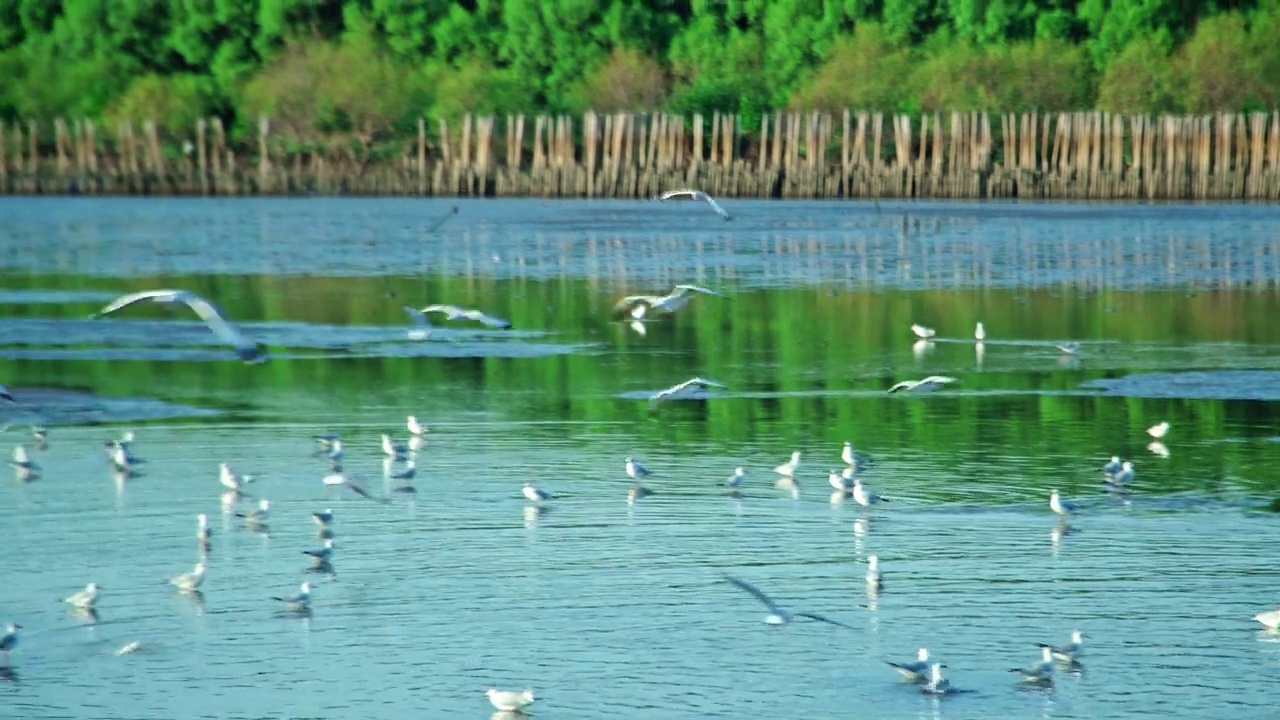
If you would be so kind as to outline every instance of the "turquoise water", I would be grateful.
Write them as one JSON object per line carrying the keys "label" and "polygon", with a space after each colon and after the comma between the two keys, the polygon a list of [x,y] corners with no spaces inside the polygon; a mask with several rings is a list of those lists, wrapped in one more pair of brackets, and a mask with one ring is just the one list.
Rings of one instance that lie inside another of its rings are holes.
{"label": "turquoise water", "polygon": [[[1,441],[29,446],[40,479],[0,483],[0,620],[22,622],[24,635],[0,681],[0,705],[17,717],[488,717],[484,687],[534,688],[538,718],[653,717],[1265,717],[1276,701],[1280,640],[1248,619],[1276,603],[1278,457],[1280,210],[1269,207],[734,202],[728,224],[702,207],[633,202],[464,201],[436,235],[423,232],[453,203],[397,200],[0,200],[0,377],[20,402],[0,409]],[[272,361],[246,367],[187,312],[138,307],[101,321],[85,318],[119,292],[169,286],[189,288],[215,300],[247,334],[270,345]],[[616,299],[686,281],[723,291],[633,329],[610,314]],[[400,303],[469,304],[514,321],[511,332],[454,324],[414,341]],[[1073,627],[1089,633],[1080,668],[1062,669],[1053,688],[1023,689],[1009,670],[1037,659],[1036,642],[1064,643]],[[846,439],[875,461],[863,480],[892,501],[869,511],[834,496],[825,479]],[[408,413],[432,424],[411,494],[385,476],[378,436],[404,437]],[[219,461],[258,477],[250,491],[273,502],[269,535],[245,530],[216,480]],[[965,695],[925,698],[884,663],[910,659],[926,645]],[[385,503],[322,485],[328,463],[313,454],[311,435],[333,431],[347,440],[345,467]],[[195,514],[209,513],[215,530],[202,601],[177,595],[166,581],[196,561]],[[823,613],[851,629],[804,620],[778,629],[762,624],[765,608],[722,576],[744,577],[792,609]],[[708,402],[672,402],[648,413],[646,395],[697,374],[726,383]],[[334,574],[309,573],[303,550],[319,546],[309,512],[336,509]],[[100,444],[132,427],[140,475],[114,478]],[[1128,496],[1105,493],[1099,468],[1113,453],[1134,461],[1138,476]],[[71,614],[59,600],[92,580],[104,586],[96,623]],[[281,617],[271,596],[292,593],[304,578],[317,584],[310,617]],[[884,393],[894,382],[933,374],[956,376],[953,388],[922,396]],[[628,503],[627,455],[649,466],[651,496]],[[1083,509],[1065,525],[1046,506],[1054,486]],[[801,450],[797,487],[777,487],[772,467]],[[868,555],[880,556],[887,587],[869,595],[863,577]],[[559,495],[538,510],[519,494],[526,480]],[[741,498],[718,486],[741,464],[751,473]],[[936,343],[913,348],[912,322],[938,328]],[[1163,419],[1173,428],[1158,448],[1143,430]],[[29,424],[49,425],[49,446],[36,450]],[[970,337],[979,319],[989,333],[980,353]],[[1083,344],[1075,358],[1053,347],[1071,339]]]}

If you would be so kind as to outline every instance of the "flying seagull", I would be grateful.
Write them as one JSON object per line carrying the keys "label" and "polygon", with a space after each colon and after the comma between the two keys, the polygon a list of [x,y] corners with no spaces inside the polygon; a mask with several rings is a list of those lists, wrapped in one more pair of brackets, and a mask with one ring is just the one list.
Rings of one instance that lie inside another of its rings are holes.
{"label": "flying seagull", "polygon": [[96,319],[113,313],[136,303],[149,300],[158,303],[184,303],[194,311],[219,338],[233,347],[238,357],[245,362],[251,364],[265,362],[268,358],[265,345],[248,340],[237,328],[229,323],[211,302],[195,294],[184,290],[163,289],[127,294],[120,297],[89,318]]}
{"label": "flying seagull", "polygon": [[918,380],[911,380],[899,382],[888,389],[888,393],[895,393],[900,391],[917,392],[926,392],[936,390],[948,384],[959,382],[954,378],[943,376],[931,376]]}
{"label": "flying seagull", "polygon": [[368,499],[381,502],[382,501],[375,497],[366,490],[361,483],[346,472],[336,472],[326,475],[323,479],[323,484],[334,486],[344,486],[350,489],[357,494]]}
{"label": "flying seagull", "polygon": [[705,391],[709,388],[727,389],[726,385],[710,380],[698,377],[691,379],[660,391],[651,396],[649,400],[649,408],[654,410],[662,401],[675,400],[704,400],[711,396]]}
{"label": "flying seagull", "polygon": [[779,606],[760,590],[745,581],[725,574],[725,579],[752,595],[769,609],[769,613],[765,619],[766,623],[772,625],[782,625],[791,622],[793,618],[798,617],[806,618],[842,627],[850,627],[839,622],[814,613],[800,612],[792,612]]}
{"label": "flying seagull", "polygon": [[440,313],[445,315],[447,320],[454,320],[463,319],[477,321],[487,326],[502,329],[506,329],[511,327],[510,321],[485,314],[479,310],[462,308],[454,305],[440,304],[433,304],[417,310],[408,306],[402,306],[416,321],[420,315],[422,319],[430,328],[429,320],[425,317],[430,313]]}
{"label": "flying seagull", "polygon": [[679,189],[665,192],[658,196],[658,200],[665,201],[676,199],[687,199],[697,201],[703,201],[709,204],[713,210],[727,221],[731,219],[729,213],[722,208],[713,198],[706,193],[702,191],[694,189]]}
{"label": "flying seagull", "polygon": [[673,313],[687,305],[691,299],[690,293],[696,293],[709,295],[722,296],[720,293],[698,286],[686,284],[676,285],[670,293],[662,296],[650,295],[636,295],[623,297],[614,307],[615,314],[624,313],[630,313],[633,318],[637,317],[635,313],[638,306],[642,305],[651,310],[656,310],[668,313]]}

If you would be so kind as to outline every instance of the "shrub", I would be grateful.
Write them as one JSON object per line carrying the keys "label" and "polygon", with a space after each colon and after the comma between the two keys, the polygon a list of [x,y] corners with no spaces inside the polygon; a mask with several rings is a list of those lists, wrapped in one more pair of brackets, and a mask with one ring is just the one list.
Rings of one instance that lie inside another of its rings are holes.
{"label": "shrub", "polygon": [[810,109],[832,112],[844,109],[893,111],[908,110],[908,93],[901,80],[910,74],[912,59],[910,51],[896,47],[880,25],[873,23],[860,23],[852,36],[839,37],[822,65],[792,93],[789,105],[795,109]]}
{"label": "shrub", "polygon": [[1153,34],[1136,39],[1126,47],[1107,64],[1099,84],[1097,105],[1100,110],[1123,113],[1164,113],[1177,111],[1178,105],[1174,90],[1174,74],[1171,62],[1171,42],[1167,34]]}
{"label": "shrub", "polygon": [[608,56],[580,83],[569,94],[570,103],[574,110],[592,109],[603,112],[652,110],[660,106],[667,94],[667,79],[663,70],[656,60],[640,51],[619,46]]}

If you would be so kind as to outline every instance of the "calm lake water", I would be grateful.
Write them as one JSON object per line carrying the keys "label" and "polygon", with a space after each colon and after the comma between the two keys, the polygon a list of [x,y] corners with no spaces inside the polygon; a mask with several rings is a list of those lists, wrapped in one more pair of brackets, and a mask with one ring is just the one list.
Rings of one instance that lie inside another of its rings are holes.
{"label": "calm lake water", "polygon": [[[1280,700],[1280,634],[1261,633],[1250,617],[1279,603],[1280,482],[1280,207],[727,201],[728,223],[700,204],[553,201],[0,199],[0,377],[20,402],[0,407],[4,450],[23,442],[42,469],[39,480],[0,482],[0,622],[21,622],[25,634],[0,678],[0,718],[488,718],[484,687],[536,690],[536,718],[1267,718]],[[245,366],[184,308],[135,307],[102,321],[85,318],[121,292],[180,287],[206,295],[273,355],[265,365]],[[620,296],[659,291],[681,281],[724,292],[634,328],[611,317]],[[1023,689],[1009,671],[1038,659],[1037,642],[1065,643],[1074,627],[1089,634],[1080,667],[1061,670],[1053,688]],[[892,501],[868,511],[832,495],[826,479],[847,439],[874,461],[863,481]],[[457,303],[513,320],[508,331],[451,323],[416,341],[400,304]],[[406,414],[432,424],[411,493],[385,477],[379,435],[407,439]],[[272,503],[269,535],[245,529],[216,480],[220,461],[258,477],[249,490]],[[909,660],[926,645],[965,695],[925,698],[884,663]],[[328,467],[309,437],[335,431],[347,442],[345,463],[385,504],[321,484]],[[196,562],[195,515],[205,512],[215,528],[202,600],[178,595],[166,581]],[[726,572],[758,585],[783,605],[846,622],[764,626],[765,607],[723,579]],[[727,384],[707,402],[672,402],[650,415],[646,396],[697,374]],[[336,510],[334,573],[309,573],[302,550],[319,546],[310,512]],[[122,481],[107,466],[101,442],[134,428],[141,475]],[[1099,468],[1113,454],[1134,461],[1137,477],[1127,497],[1105,493]],[[75,616],[59,600],[93,580],[103,586],[97,623]],[[304,578],[315,584],[311,617],[281,617],[271,596],[293,593]],[[958,377],[951,389],[925,395],[886,394],[893,382],[934,374]],[[652,496],[628,503],[627,455],[649,466]],[[795,449],[804,454],[796,488],[776,488],[772,470]],[[1083,507],[1065,524],[1046,507],[1051,487]],[[863,575],[868,555],[880,556],[887,588],[868,594]],[[560,495],[537,509],[520,495],[525,480]],[[752,473],[739,499],[719,487],[739,464]],[[914,345],[913,321],[938,329],[934,344]],[[1150,447],[1145,427],[1169,421],[1164,447]],[[48,447],[36,449],[29,424],[49,426]],[[989,335],[979,350],[971,338],[979,320]],[[1074,358],[1054,345],[1081,342]]]}

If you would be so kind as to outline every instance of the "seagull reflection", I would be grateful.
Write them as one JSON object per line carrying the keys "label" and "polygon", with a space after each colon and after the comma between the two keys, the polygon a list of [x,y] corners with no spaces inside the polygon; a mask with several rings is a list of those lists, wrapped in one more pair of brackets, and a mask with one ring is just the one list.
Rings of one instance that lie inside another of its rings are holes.
{"label": "seagull reflection", "polygon": [[985,356],[985,345],[982,341],[975,344],[975,355],[976,367],[979,371],[983,369]]}
{"label": "seagull reflection", "polygon": [[1150,442],[1146,447],[1146,449],[1154,454],[1166,459],[1170,457],[1170,452],[1166,445],[1158,440]]}
{"label": "seagull reflection", "polygon": [[921,339],[912,344],[912,348],[913,358],[918,361],[921,360],[934,349],[935,343],[926,339]]}
{"label": "seagull reflection", "polygon": [[549,508],[540,505],[528,504],[523,507],[523,518],[526,529],[532,529],[536,527],[538,521],[544,513],[549,511]]}

